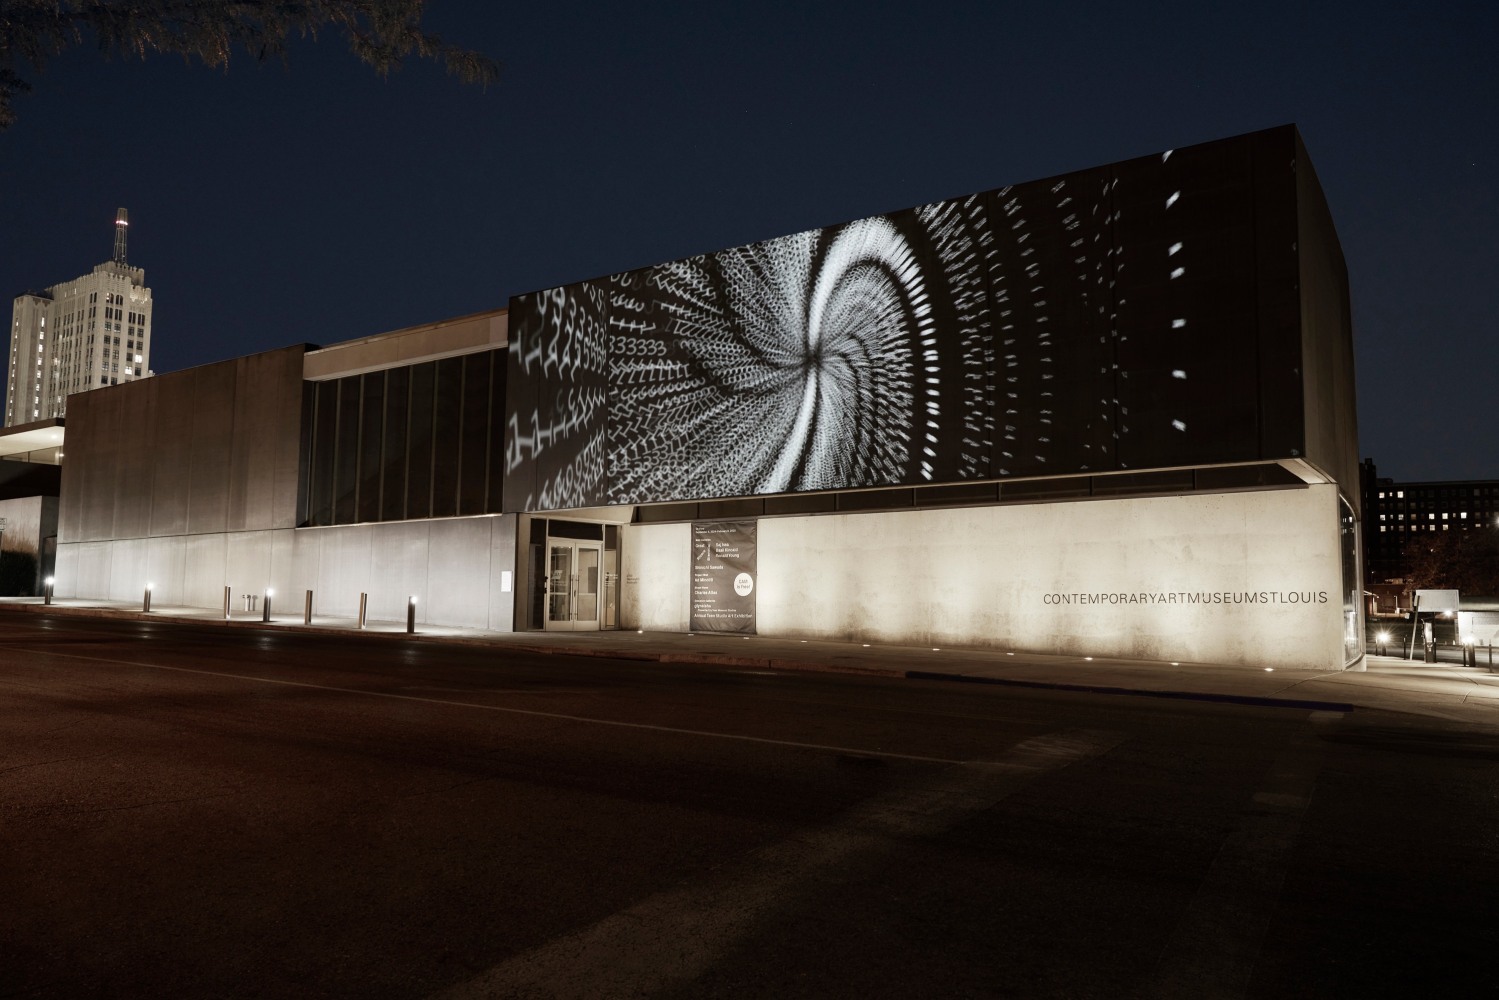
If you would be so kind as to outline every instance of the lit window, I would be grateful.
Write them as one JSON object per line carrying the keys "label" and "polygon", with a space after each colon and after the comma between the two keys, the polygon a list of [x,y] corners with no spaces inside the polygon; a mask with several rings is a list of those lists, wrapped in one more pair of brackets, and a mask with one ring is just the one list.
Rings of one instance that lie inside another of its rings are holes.
{"label": "lit window", "polygon": [[1404,496],[1403,491],[1396,491],[1396,497],[1402,500]]}

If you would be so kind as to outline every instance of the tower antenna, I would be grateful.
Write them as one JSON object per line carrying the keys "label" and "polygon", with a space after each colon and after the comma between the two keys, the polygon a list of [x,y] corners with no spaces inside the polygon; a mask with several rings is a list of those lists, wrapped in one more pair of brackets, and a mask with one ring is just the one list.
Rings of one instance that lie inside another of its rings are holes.
{"label": "tower antenna", "polygon": [[128,218],[128,210],[122,207],[117,210],[115,225],[113,261],[121,266],[126,265],[127,248]]}

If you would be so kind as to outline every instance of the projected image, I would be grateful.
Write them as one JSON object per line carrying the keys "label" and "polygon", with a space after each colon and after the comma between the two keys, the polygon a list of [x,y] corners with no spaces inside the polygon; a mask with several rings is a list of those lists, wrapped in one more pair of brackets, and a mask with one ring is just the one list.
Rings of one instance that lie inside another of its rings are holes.
{"label": "projected image", "polygon": [[1154,157],[841,224],[518,297],[511,304],[505,509],[537,510],[1118,470],[1258,457],[1253,268],[1222,248],[1254,244],[1240,229],[1252,223],[1247,152],[1223,154],[1209,147]]}
{"label": "projected image", "polygon": [[[677,495],[684,486],[697,496],[726,496],[875,485],[979,475],[985,472],[986,399],[971,389],[984,383],[990,364],[975,322],[981,304],[981,257],[975,251],[986,221],[979,213],[953,203],[894,217],[876,217],[623,275],[614,291],[611,319],[611,493],[621,502]],[[956,306],[974,314],[939,331],[938,317]],[[947,429],[966,422],[977,429],[968,447]],[[650,315],[631,315],[631,304],[651,302]]]}

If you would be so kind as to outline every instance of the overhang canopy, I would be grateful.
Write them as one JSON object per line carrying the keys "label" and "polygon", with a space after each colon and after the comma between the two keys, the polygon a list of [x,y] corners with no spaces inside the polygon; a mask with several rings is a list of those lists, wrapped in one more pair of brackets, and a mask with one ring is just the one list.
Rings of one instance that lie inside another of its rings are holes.
{"label": "overhang canopy", "polygon": [[60,464],[64,442],[64,418],[52,418],[14,426],[0,428],[0,459],[27,461],[45,464]]}

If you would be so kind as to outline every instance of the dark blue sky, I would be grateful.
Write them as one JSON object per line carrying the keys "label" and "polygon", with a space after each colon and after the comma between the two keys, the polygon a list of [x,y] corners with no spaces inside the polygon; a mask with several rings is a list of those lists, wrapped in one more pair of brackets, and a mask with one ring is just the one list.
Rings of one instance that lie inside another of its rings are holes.
{"label": "dark blue sky", "polygon": [[302,341],[328,343],[505,305],[516,293],[1288,122],[1299,124],[1339,229],[1352,283],[1362,447],[1384,474],[1406,479],[1499,477],[1499,349],[1499,69],[1499,4],[1304,4],[813,4],[761,1],[727,13],[716,4],[461,4],[436,0],[427,27],[501,61],[502,81],[485,92],[417,62],[382,80],[333,40],[295,46],[289,68],[238,58],[226,74],[170,58],[106,62],[87,49],[53,61],[18,105],[21,122],[0,136],[0,288],[7,296],[78,276],[110,256],[114,208],[131,209],[131,262],[144,267],[156,301],[152,365],[159,373]]}

